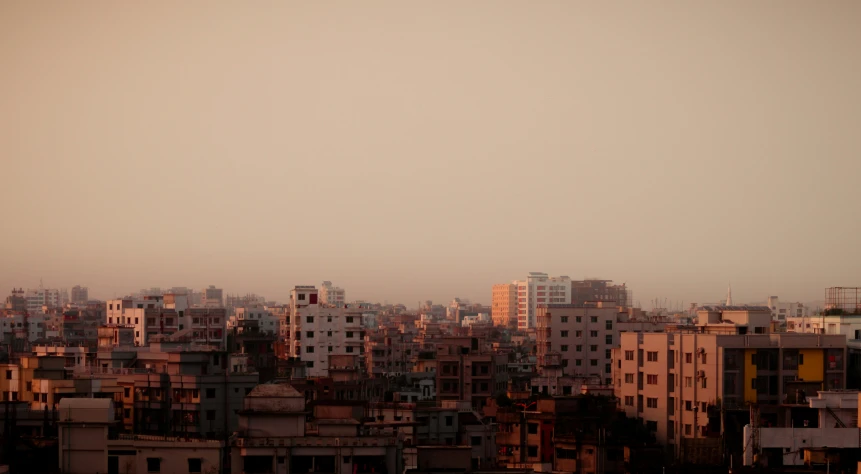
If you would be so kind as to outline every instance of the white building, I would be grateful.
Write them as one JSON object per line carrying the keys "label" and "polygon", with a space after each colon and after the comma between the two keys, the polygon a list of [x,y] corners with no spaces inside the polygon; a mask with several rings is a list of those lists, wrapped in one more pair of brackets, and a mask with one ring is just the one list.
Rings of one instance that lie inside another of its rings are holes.
{"label": "white building", "polygon": [[297,286],[291,291],[290,340],[290,353],[292,357],[298,357],[306,364],[308,376],[328,376],[329,356],[336,355],[360,355],[363,350],[362,311],[349,311],[342,306],[338,307],[321,306],[318,291],[314,286]]}
{"label": "white building", "polygon": [[857,315],[823,315],[819,315],[796,317],[787,317],[786,322],[786,332],[822,334],[840,334],[845,335],[847,339],[861,339],[861,316]]}
{"label": "white building", "polygon": [[788,317],[802,317],[809,316],[809,309],[804,304],[799,302],[785,303],[780,303],[778,296],[769,296],[768,298],[767,305],[771,311],[773,320],[785,321]]}
{"label": "white building", "polygon": [[465,315],[461,323],[462,327],[470,327],[475,324],[480,323],[491,323],[491,318],[489,313],[479,313],[475,314]]}
{"label": "white building", "polygon": [[550,277],[546,273],[536,272],[531,272],[526,280],[512,282],[517,286],[518,318],[518,329],[523,330],[535,328],[536,322],[536,309],[539,305],[552,304],[567,304],[571,302],[572,296],[572,281],[568,276]]}
{"label": "white building", "polygon": [[333,286],[331,281],[324,281],[319,292],[322,303],[332,306],[342,306],[346,305],[345,292],[343,288]]}
{"label": "white building", "polygon": [[[754,457],[758,450],[780,448],[781,464],[785,466],[805,465],[805,457],[814,461],[816,452],[822,453],[826,450],[852,449],[857,450],[859,444],[858,409],[859,391],[836,391],[820,391],[817,396],[803,401],[811,409],[816,409],[817,413],[809,419],[805,419],[802,425],[782,427],[752,427],[748,425],[744,427],[744,441],[743,464],[748,467],[754,464]],[[758,446],[752,441],[756,431]]]}
{"label": "white building", "polygon": [[238,326],[244,321],[256,321],[261,332],[269,332],[277,335],[281,335],[281,323],[280,318],[274,315],[264,307],[253,307],[247,308],[243,307],[235,308],[235,314],[230,317],[228,323],[228,329]]}

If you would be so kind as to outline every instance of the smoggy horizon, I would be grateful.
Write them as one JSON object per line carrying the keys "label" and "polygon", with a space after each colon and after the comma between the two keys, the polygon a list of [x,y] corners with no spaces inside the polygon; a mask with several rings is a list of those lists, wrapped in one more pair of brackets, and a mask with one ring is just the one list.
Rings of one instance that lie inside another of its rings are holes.
{"label": "smoggy horizon", "polygon": [[347,298],[405,303],[461,297],[489,304],[492,284],[525,278],[530,271],[626,283],[643,307],[654,298],[686,303],[720,302],[731,282],[734,302],[758,302],[773,294],[785,301],[819,301],[829,286],[859,286],[861,202],[854,194],[861,168],[861,54],[860,3],[714,2],[710,3],[440,2],[425,5],[385,1],[360,3],[136,3],[7,1],[0,4],[0,201],[4,204],[0,240],[0,292],[20,287],[88,285],[93,297],[107,298],[150,287],[217,285],[228,293],[254,293],[285,301],[292,286],[330,281],[347,290]]}

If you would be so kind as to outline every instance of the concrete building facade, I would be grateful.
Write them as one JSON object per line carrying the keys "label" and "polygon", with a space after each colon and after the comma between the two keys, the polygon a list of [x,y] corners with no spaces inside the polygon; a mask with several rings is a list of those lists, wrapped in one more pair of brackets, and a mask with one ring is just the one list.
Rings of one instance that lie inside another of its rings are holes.
{"label": "concrete building facade", "polygon": [[322,303],[331,306],[344,306],[346,303],[345,290],[342,288],[333,286],[331,281],[324,281],[321,286],[320,291],[320,298]]}
{"label": "concrete building facade", "polygon": [[517,327],[517,311],[518,305],[517,300],[518,291],[516,284],[499,284],[493,285],[492,292],[491,316],[494,326],[511,327]]}
{"label": "concrete building facade", "polygon": [[[763,413],[776,412],[778,405],[795,393],[795,384],[801,382],[820,390],[842,389],[845,385],[846,339],[841,335],[771,334],[750,334],[741,311],[728,311],[726,316],[742,323],[733,328],[728,324],[694,327],[674,328],[664,333],[621,333],[620,347],[614,350],[614,369],[615,393],[627,415],[643,419],[647,428],[655,434],[657,441],[680,453],[682,440],[715,437],[714,424],[709,422],[709,415],[715,408],[740,409],[752,403],[760,406]],[[767,308],[750,316],[750,324],[767,323],[772,316]]]}

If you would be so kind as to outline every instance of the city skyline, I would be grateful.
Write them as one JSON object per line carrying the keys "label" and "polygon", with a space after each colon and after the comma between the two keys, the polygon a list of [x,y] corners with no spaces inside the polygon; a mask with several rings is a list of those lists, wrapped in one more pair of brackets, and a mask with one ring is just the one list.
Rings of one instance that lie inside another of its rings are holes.
{"label": "city skyline", "polygon": [[5,230],[0,236],[0,287],[34,286],[39,277],[70,287],[80,282],[101,298],[151,285],[216,283],[239,293],[251,291],[284,299],[292,284],[336,280],[356,298],[409,302],[458,296],[489,302],[491,285],[537,271],[580,278],[596,276],[627,283],[642,304],[656,297],[688,302],[714,301],[731,280],[738,301],[761,301],[772,293],[803,301],[820,300],[825,287],[856,284],[861,251],[853,238],[861,229],[861,204],[853,194],[861,166],[857,124],[861,121],[861,59],[853,47],[861,42],[860,3],[846,1],[827,4],[699,4],[680,9],[657,4],[509,3],[437,3],[425,7],[390,1],[361,6],[272,3],[267,9],[245,4],[174,5],[143,3],[57,3],[47,10],[29,1],[0,4],[0,151]]}

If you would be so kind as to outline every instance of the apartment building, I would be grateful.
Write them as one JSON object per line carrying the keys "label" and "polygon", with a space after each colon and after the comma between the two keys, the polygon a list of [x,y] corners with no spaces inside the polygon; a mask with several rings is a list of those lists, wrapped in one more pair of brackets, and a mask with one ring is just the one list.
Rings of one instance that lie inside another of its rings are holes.
{"label": "apartment building", "polygon": [[551,304],[565,304],[571,302],[571,280],[568,276],[550,277],[545,273],[531,271],[526,280],[513,282],[517,286],[518,298],[517,302],[518,312],[518,330],[534,329],[536,325],[537,308],[542,305]]}
{"label": "apartment building", "polygon": [[267,384],[257,386],[246,398],[240,414],[239,432],[231,441],[231,472],[264,473],[302,473],[306,472],[353,473],[403,473],[403,447],[393,430],[366,430],[354,409],[339,410],[339,416],[330,418],[319,417],[323,407],[316,405],[314,411],[315,421],[306,424],[307,415],[305,397],[292,386],[285,384]]}
{"label": "apartment building", "polygon": [[394,327],[387,327],[374,332],[366,334],[364,344],[365,365],[368,375],[372,377],[391,375],[398,375],[412,371],[414,355],[418,353],[418,343],[414,342],[414,334],[409,332],[405,333]]}
{"label": "apartment building", "polygon": [[235,431],[238,421],[236,411],[240,409],[243,398],[259,381],[259,374],[255,372],[236,373],[230,370],[228,352],[213,350],[194,350],[190,346],[171,343],[154,343],[148,347],[129,347],[99,352],[97,366],[76,371],[82,376],[104,381],[114,379],[122,392],[114,397],[124,429],[130,433],[161,435],[183,435],[195,437],[222,435]]}
{"label": "apartment building", "polygon": [[552,304],[539,306],[536,310],[538,323],[536,334],[537,363],[540,372],[561,363],[562,375],[592,380],[602,380],[608,385],[612,385],[612,349],[619,346],[619,335],[624,331],[663,331],[666,325],[664,321],[640,319],[630,319],[635,310],[606,305],[600,302],[591,304]]}
{"label": "apartment building", "polygon": [[745,409],[746,404],[757,404],[764,417],[776,416],[779,405],[796,392],[795,384],[801,381],[818,390],[844,389],[846,376],[846,340],[844,335],[770,334],[771,310],[767,307],[711,306],[698,309],[698,326],[669,327],[666,333],[621,333],[620,347],[614,350],[614,368],[615,392],[628,416],[641,418],[656,436],[659,443],[670,446],[678,456],[683,452],[684,440],[718,437],[720,424],[713,419],[722,410]]}
{"label": "apartment building", "polygon": [[324,281],[321,286],[320,291],[320,300],[325,304],[331,306],[343,306],[346,304],[345,291],[343,288],[333,286],[331,281]]}
{"label": "apartment building", "polygon": [[202,291],[202,300],[201,304],[206,307],[213,308],[220,307],[224,307],[223,290],[212,285]]}
{"label": "apartment building", "polygon": [[115,407],[112,401],[107,399],[66,399],[60,403],[59,434],[59,468],[61,472],[71,474],[144,472],[155,473],[196,473],[223,472],[224,441],[206,440],[147,435],[117,434],[114,429],[116,424]]}
{"label": "apartment building", "polygon": [[508,382],[507,363],[507,355],[494,353],[484,346],[483,341],[474,337],[445,337],[436,347],[437,370],[436,375],[437,399],[439,406],[446,401],[469,401],[475,410],[481,410],[486,404],[488,398],[505,390]]}
{"label": "apartment building", "polygon": [[[609,306],[629,306],[629,291],[625,285],[613,285],[611,280],[599,280],[595,279],[576,281],[567,276],[551,277],[546,273],[538,272],[530,272],[526,280],[515,281],[511,284],[516,288],[517,294],[516,304],[517,308],[517,330],[526,330],[535,328],[537,308],[543,305],[554,304],[574,304],[581,305],[589,303],[603,303]],[[503,301],[506,297],[506,292],[511,290],[502,285],[494,285],[494,296],[499,292],[500,304],[500,311],[507,306]],[[503,317],[501,312],[499,318]]]}
{"label": "apartment building", "polygon": [[313,286],[297,286],[291,291],[290,340],[290,355],[300,359],[306,364],[308,377],[328,376],[329,356],[340,355],[361,355],[364,351],[364,329],[362,325],[362,310],[339,307],[330,307],[320,303],[318,290]]}
{"label": "apartment building", "polygon": [[513,284],[499,284],[493,285],[492,292],[491,315],[494,326],[509,327],[517,327],[517,310],[518,306],[517,299],[517,286]]}
{"label": "apartment building", "polygon": [[237,307],[234,314],[228,320],[227,328],[230,329],[236,327],[245,321],[252,321],[256,322],[259,331],[271,333],[277,335],[281,334],[281,319],[265,308],[260,306],[252,306],[250,307]]}
{"label": "apartment building", "polygon": [[71,288],[71,303],[75,305],[86,305],[89,300],[88,288],[77,285]]}

